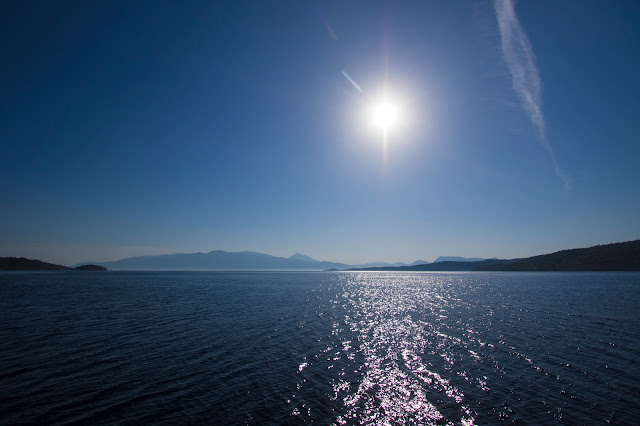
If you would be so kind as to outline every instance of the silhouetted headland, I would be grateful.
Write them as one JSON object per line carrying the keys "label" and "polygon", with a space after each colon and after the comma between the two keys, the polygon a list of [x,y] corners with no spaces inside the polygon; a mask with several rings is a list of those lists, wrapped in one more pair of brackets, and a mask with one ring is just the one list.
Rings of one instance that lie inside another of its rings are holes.
{"label": "silhouetted headland", "polygon": [[640,240],[596,246],[585,248],[564,250],[549,254],[536,256],[504,264],[482,265],[473,270],[484,271],[640,271]]}
{"label": "silhouetted headland", "polygon": [[572,249],[520,259],[503,260],[499,259],[489,259],[481,261],[469,261],[461,262],[451,261],[435,262],[431,264],[411,266],[349,269],[351,271],[640,271],[640,240],[595,246],[587,248]]}
{"label": "silhouetted headland", "polygon": [[515,262],[516,260],[488,259],[480,261],[443,261],[427,264],[423,264],[411,266],[389,267],[350,268],[346,270],[351,271],[405,271],[409,272],[413,271],[417,272],[424,271],[473,271],[480,266],[501,265],[501,264]]}
{"label": "silhouetted headland", "polygon": [[106,267],[91,264],[83,265],[73,268],[41,261],[36,259],[29,259],[22,257],[0,257],[0,270],[11,271],[44,271],[67,270],[96,271],[106,271]]}

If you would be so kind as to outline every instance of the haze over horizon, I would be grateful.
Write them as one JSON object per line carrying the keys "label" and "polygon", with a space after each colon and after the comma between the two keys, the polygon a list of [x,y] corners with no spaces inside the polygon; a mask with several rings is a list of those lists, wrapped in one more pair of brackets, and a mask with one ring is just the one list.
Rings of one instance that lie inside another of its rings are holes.
{"label": "haze over horizon", "polygon": [[640,3],[632,1],[573,3],[494,1],[429,1],[345,3],[337,1],[227,2],[115,2],[97,3],[10,2],[2,4],[0,49],[5,65],[1,71],[0,155],[0,256],[23,256],[66,265],[176,252],[251,251],[286,257],[298,252],[319,260],[348,263],[432,261],[440,256],[517,258],[640,238],[639,160],[640,156]]}

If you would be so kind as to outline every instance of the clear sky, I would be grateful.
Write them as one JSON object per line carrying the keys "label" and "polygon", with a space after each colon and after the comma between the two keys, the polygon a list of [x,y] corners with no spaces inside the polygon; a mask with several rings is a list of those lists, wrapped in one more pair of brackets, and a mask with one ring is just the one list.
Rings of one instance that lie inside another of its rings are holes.
{"label": "clear sky", "polygon": [[[300,252],[318,259],[344,262],[433,260],[440,255],[511,258],[640,238],[640,1],[415,1],[297,1],[162,2],[158,1],[1,2],[0,9],[0,255],[32,257],[65,264],[116,259],[133,255],[219,250],[249,250],[284,256]],[[369,110],[386,96],[398,110],[398,123],[386,129],[368,119]]]}

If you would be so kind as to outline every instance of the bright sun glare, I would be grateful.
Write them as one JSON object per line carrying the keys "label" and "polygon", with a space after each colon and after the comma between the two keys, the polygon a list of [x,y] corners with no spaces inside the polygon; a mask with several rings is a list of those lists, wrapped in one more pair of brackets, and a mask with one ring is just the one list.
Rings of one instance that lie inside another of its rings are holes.
{"label": "bright sun glare", "polygon": [[370,116],[372,124],[382,130],[386,133],[394,127],[396,127],[400,122],[402,117],[402,113],[398,104],[389,99],[385,98],[372,105]]}

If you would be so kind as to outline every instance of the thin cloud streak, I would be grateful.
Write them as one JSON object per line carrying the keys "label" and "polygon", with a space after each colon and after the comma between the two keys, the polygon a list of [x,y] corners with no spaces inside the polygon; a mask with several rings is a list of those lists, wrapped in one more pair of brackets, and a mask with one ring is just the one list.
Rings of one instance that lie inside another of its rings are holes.
{"label": "thin cloud streak", "polygon": [[566,189],[570,189],[572,185],[571,179],[560,167],[552,147],[547,137],[546,124],[542,108],[542,85],[535,59],[534,53],[528,38],[517,17],[514,7],[513,0],[495,0],[495,9],[501,37],[501,44],[503,56],[512,77],[513,88],[520,98],[524,109],[536,130],[539,142],[548,153],[552,161],[556,175],[562,179]]}

